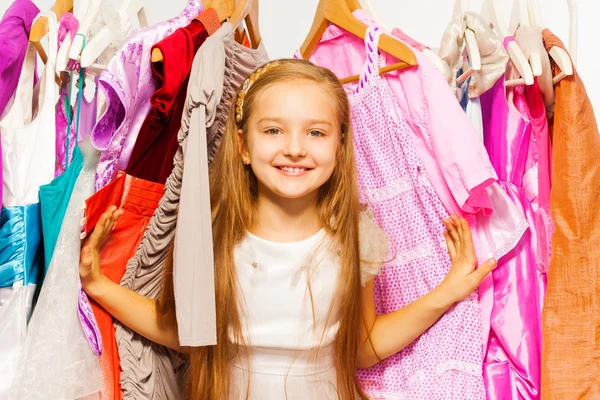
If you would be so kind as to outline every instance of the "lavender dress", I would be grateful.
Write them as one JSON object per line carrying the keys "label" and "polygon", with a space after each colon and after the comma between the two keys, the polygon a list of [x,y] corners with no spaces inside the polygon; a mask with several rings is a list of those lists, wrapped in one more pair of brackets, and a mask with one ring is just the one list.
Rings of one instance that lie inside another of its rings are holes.
{"label": "lavender dress", "polygon": [[126,168],[139,131],[151,107],[150,98],[159,86],[158,78],[153,74],[151,66],[151,50],[152,46],[169,35],[177,29],[188,25],[202,10],[202,3],[197,0],[190,0],[184,10],[175,18],[132,32],[100,76],[99,85],[107,100],[107,107],[92,130],[92,145],[102,153],[97,167],[96,190],[100,189],[113,180],[118,171]]}

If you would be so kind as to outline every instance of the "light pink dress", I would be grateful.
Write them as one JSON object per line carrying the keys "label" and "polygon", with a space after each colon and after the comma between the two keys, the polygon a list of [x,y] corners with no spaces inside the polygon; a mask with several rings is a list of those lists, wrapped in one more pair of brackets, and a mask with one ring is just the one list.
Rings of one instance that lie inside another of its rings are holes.
{"label": "light pink dress", "polygon": [[118,171],[126,168],[139,131],[151,107],[150,98],[159,86],[159,79],[152,73],[151,62],[151,50],[152,46],[169,35],[177,29],[187,25],[202,11],[202,3],[197,0],[190,0],[183,11],[175,18],[132,32],[99,78],[99,87],[106,96],[107,107],[92,130],[92,142],[95,148],[101,151],[101,157],[97,169],[96,190],[101,189],[114,179]]}
{"label": "light pink dress", "polygon": [[[353,88],[349,86],[354,134],[355,148],[361,202],[369,205],[374,211],[376,221],[389,235],[392,245],[393,260],[387,263],[380,276],[375,278],[374,297],[378,314],[390,313],[416,300],[434,289],[448,273],[451,263],[442,233],[444,229],[442,221],[448,214],[432,186],[412,139],[414,132],[408,124],[386,80],[378,75],[378,70],[385,61],[379,54],[377,46],[381,30],[372,26],[367,32],[365,43],[367,59],[363,67],[359,83]],[[473,294],[447,312],[436,324],[403,350],[369,369],[358,371],[359,382],[372,399],[390,399],[395,398],[416,400],[455,399],[486,399],[482,374],[481,327],[477,293]]]}

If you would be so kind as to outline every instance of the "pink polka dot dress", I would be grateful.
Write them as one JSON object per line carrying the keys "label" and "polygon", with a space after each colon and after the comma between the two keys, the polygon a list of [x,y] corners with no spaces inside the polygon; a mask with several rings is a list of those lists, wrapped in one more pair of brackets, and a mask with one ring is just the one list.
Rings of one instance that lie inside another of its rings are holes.
{"label": "pink polka dot dress", "polygon": [[[374,295],[378,314],[390,313],[407,305],[431,291],[443,280],[451,265],[443,234],[444,226],[442,221],[448,214],[431,184],[413,143],[411,130],[404,118],[387,82],[378,73],[381,57],[377,45],[381,31],[374,26],[367,31],[365,42],[367,56],[358,85],[346,85],[351,103],[356,157],[361,202],[369,205],[374,212],[377,224],[383,228],[391,239],[390,260],[384,267],[380,276],[375,278]],[[482,351],[480,315],[477,294],[476,293],[451,308],[437,323],[402,351],[384,360],[372,368],[358,371],[359,382],[371,399],[444,400],[473,400],[486,399],[482,373]]]}

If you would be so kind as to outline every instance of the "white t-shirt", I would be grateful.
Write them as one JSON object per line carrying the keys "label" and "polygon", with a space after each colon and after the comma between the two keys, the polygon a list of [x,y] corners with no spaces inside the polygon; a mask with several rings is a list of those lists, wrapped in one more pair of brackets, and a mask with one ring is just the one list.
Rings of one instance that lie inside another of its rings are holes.
{"label": "white t-shirt", "polygon": [[[249,359],[238,357],[231,361],[233,389],[230,399],[245,398],[248,381],[250,377],[250,399],[269,399],[296,398],[336,399],[333,343],[339,327],[339,308],[330,309],[337,287],[340,257],[338,247],[323,229],[311,237],[298,242],[286,243],[267,241],[249,233],[236,248],[234,254],[240,289],[240,315],[245,342],[250,353]],[[372,261],[384,261],[387,254],[388,243],[386,234],[371,220],[372,214],[362,212],[360,225],[361,259]],[[361,278],[363,285],[381,270],[381,263],[364,263],[361,267]]]}

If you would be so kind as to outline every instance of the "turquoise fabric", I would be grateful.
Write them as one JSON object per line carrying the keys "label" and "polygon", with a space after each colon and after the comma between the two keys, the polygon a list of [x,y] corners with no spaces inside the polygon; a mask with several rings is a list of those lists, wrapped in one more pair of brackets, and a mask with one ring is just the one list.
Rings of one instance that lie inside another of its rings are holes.
{"label": "turquoise fabric", "polygon": [[40,244],[42,236],[39,204],[2,208],[0,216],[0,287],[10,287],[14,283],[22,280],[24,285],[37,284],[43,267],[43,257]]}
{"label": "turquoise fabric", "polygon": [[77,179],[83,167],[83,156],[79,147],[75,147],[73,153],[73,158],[70,163],[65,172],[57,177],[49,184],[41,186],[39,192],[44,249],[44,276],[47,271],[53,255],[67,207]]}

